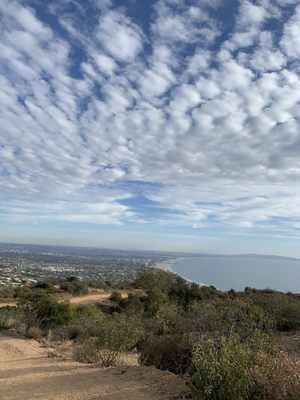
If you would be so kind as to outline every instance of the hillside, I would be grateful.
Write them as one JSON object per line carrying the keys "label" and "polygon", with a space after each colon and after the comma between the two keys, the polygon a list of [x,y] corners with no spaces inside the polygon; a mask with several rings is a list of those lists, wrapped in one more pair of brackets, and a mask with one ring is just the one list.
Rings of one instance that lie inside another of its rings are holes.
{"label": "hillside", "polygon": [[165,371],[160,371],[152,367],[131,366],[123,365],[112,369],[96,368],[67,359],[48,357],[52,350],[43,346],[34,340],[4,336],[0,337],[0,379],[1,385],[0,400],[9,400],[40,399],[47,400],[135,400],[139,399],[148,400],[162,400],[173,399],[185,390],[184,381],[172,374]]}
{"label": "hillside", "polygon": [[223,292],[213,287],[202,286],[188,282],[172,273],[150,268],[138,271],[135,282],[122,284],[122,288],[99,283],[98,288],[74,277],[57,282],[49,281],[38,282],[31,286],[5,288],[2,292],[3,301],[11,306],[0,307],[0,400],[47,399],[85,399],[89,400],[106,399],[117,400],[143,399],[147,400],[182,399],[183,391],[205,400],[300,400],[300,359],[299,348],[300,326],[300,297],[291,293],[281,293],[269,289],[259,290],[248,287],[242,292],[231,291]]}

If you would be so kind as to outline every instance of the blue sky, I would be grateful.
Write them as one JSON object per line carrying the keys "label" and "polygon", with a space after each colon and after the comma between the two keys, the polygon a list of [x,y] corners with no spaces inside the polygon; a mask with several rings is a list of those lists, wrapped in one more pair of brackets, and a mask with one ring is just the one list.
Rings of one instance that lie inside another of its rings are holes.
{"label": "blue sky", "polygon": [[124,1],[102,0],[3,0],[0,4],[0,78],[1,82],[0,105],[1,132],[0,143],[0,241],[71,244],[124,248],[138,248],[227,253],[254,252],[299,256],[300,202],[300,6],[298,0],[128,0]]}

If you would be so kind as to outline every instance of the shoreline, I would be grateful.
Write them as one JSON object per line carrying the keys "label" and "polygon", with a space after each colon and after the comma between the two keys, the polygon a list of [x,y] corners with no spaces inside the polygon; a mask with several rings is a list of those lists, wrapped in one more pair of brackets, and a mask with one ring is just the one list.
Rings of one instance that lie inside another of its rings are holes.
{"label": "shoreline", "polygon": [[179,257],[173,259],[155,263],[154,268],[156,268],[166,272],[170,272],[180,277],[186,281],[190,283],[195,283],[201,287],[204,286],[211,286],[208,284],[206,284],[202,282],[190,279],[187,278],[182,275],[178,274],[174,269],[173,271],[172,265],[176,262],[183,260],[190,257]]}
{"label": "shoreline", "polygon": [[[243,291],[248,286],[262,290],[266,288],[270,288],[275,291],[286,293],[288,292],[299,293],[299,287],[292,283],[291,279],[283,279],[280,284],[279,278],[284,278],[283,271],[283,267],[288,271],[291,276],[299,277],[299,265],[294,263],[294,259],[291,260],[282,258],[272,257],[269,261],[268,257],[254,257],[246,255],[244,260],[242,256],[225,256],[224,259],[218,255],[216,260],[206,257],[174,257],[156,264],[157,268],[173,273],[188,282],[195,283],[200,286],[212,286],[219,290],[226,292],[232,288],[237,291]],[[200,281],[203,277],[201,271],[203,265],[203,274],[207,278],[206,282]],[[272,272],[275,278],[266,274],[269,270]],[[210,278],[215,278],[215,283],[212,283]],[[212,276],[209,275],[209,271],[212,271]],[[225,275],[229,271],[229,277]],[[195,258],[195,262],[190,261]],[[190,277],[185,277],[186,273]],[[224,274],[224,281],[222,285],[223,277]]]}
{"label": "shoreline", "polygon": [[164,261],[158,262],[154,264],[154,268],[156,268],[166,272],[171,272],[175,274],[177,273],[172,269],[172,264],[176,263],[175,262],[180,260],[183,259],[182,257],[180,258],[176,258]]}

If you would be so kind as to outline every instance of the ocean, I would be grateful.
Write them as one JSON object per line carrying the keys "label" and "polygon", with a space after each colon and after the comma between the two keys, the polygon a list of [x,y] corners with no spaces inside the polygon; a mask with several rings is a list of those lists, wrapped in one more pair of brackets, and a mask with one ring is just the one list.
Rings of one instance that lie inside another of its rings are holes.
{"label": "ocean", "polygon": [[260,289],[268,288],[286,292],[300,293],[300,259],[282,257],[253,255],[225,256],[204,255],[195,257],[181,258],[173,261],[170,266],[170,269],[177,274],[188,280],[195,281],[207,285],[212,285],[221,290],[230,290],[228,289],[243,290],[247,286]]}

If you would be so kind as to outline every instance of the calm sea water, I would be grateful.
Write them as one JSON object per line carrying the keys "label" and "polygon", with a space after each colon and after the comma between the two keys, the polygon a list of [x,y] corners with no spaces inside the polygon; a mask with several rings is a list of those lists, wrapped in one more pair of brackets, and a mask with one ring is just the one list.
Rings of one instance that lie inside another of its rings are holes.
{"label": "calm sea water", "polygon": [[171,268],[174,272],[186,279],[209,285],[213,285],[219,289],[224,290],[228,290],[232,288],[236,290],[242,290],[247,286],[255,288],[270,288],[286,292],[288,291],[300,293],[300,259],[263,256],[254,256],[204,256],[178,259],[172,263]]}

